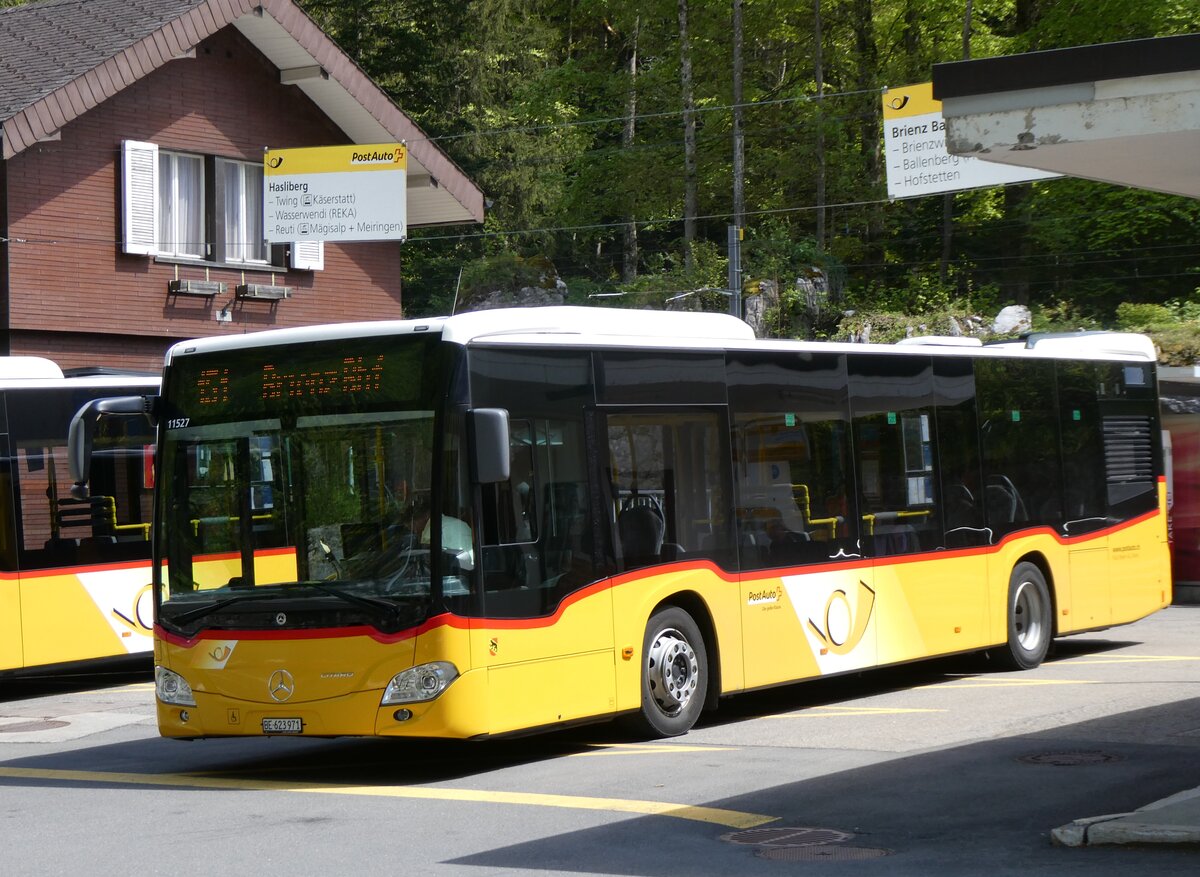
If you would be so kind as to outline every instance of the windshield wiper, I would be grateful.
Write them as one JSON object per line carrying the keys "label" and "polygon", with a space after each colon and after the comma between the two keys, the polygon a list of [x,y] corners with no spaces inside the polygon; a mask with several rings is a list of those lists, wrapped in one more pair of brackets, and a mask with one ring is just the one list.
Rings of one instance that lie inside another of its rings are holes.
{"label": "windshield wiper", "polygon": [[391,623],[398,623],[402,614],[402,607],[397,603],[379,598],[355,594],[325,581],[311,580],[286,584],[282,590],[258,590],[229,596],[206,605],[191,609],[169,618],[170,623],[181,626],[235,604],[255,600],[278,600],[297,597],[296,588],[312,588],[335,597],[345,602],[360,606],[382,614]]}
{"label": "windshield wiper", "polygon": [[310,580],[297,583],[297,586],[312,587],[350,603],[381,611],[393,616],[399,616],[399,606],[394,602],[375,597],[356,594],[342,589],[327,581]]}
{"label": "windshield wiper", "polygon": [[171,616],[170,621],[175,624],[180,625],[220,610],[234,604],[248,600],[263,599],[278,599],[282,594],[269,592],[253,592],[239,594],[221,599],[209,604],[189,610],[178,615]]}

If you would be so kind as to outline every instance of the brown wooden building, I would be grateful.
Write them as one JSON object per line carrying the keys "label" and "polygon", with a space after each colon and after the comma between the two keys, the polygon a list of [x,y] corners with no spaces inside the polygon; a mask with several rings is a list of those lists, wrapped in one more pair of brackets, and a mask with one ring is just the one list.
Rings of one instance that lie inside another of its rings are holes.
{"label": "brown wooden building", "polygon": [[483,221],[481,190],[290,0],[44,0],[0,11],[0,353],[45,355],[65,366],[97,365],[157,369],[169,344],[192,337],[316,323],[401,317],[401,242],[270,244],[262,243],[262,149],[406,141],[409,153],[407,214],[409,227]]}

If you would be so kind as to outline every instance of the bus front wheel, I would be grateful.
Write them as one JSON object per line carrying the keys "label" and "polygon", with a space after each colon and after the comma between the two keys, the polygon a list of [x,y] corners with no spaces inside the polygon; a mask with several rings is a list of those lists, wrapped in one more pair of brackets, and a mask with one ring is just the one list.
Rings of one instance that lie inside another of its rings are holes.
{"label": "bus front wheel", "polygon": [[707,691],[708,677],[706,649],[699,629],[689,614],[678,607],[670,606],[657,611],[648,622],[643,643],[641,677],[641,710],[631,718],[635,731],[651,736],[664,737],[685,734],[695,723],[703,707]]}
{"label": "bus front wheel", "polygon": [[1052,635],[1052,606],[1048,586],[1041,571],[1034,563],[1022,562],[1015,566],[1010,578],[1008,601],[1008,635],[1006,647],[997,651],[1003,663],[1011,669],[1032,669],[1041,664],[1047,653]]}

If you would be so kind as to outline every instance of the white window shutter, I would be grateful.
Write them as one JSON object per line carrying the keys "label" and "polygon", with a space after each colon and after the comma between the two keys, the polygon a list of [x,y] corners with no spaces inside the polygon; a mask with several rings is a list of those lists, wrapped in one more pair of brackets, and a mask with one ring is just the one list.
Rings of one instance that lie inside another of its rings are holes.
{"label": "white window shutter", "polygon": [[289,267],[302,270],[323,270],[323,241],[299,241],[291,243],[290,250],[290,263]]}
{"label": "white window shutter", "polygon": [[159,203],[158,192],[159,180],[158,147],[153,143],[125,140],[122,144],[122,208],[123,252],[135,254],[153,254],[157,252],[156,239],[159,222]]}

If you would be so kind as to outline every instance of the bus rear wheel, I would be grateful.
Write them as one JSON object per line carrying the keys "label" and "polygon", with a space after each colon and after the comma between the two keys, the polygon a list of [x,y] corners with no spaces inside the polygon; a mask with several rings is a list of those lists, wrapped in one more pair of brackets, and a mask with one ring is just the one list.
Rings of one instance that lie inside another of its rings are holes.
{"label": "bus rear wheel", "polygon": [[697,721],[705,700],[708,681],[707,656],[703,639],[697,626],[689,614],[680,608],[672,606],[659,610],[648,621],[643,643],[641,677],[641,710],[631,718],[634,731],[653,737],[677,736],[686,733]]}
{"label": "bus rear wheel", "polygon": [[1003,664],[1012,669],[1032,669],[1040,665],[1047,654],[1052,636],[1052,606],[1048,587],[1040,569],[1034,563],[1022,562],[1015,566],[1010,578],[1008,601],[1008,634],[1006,646],[997,652]]}

